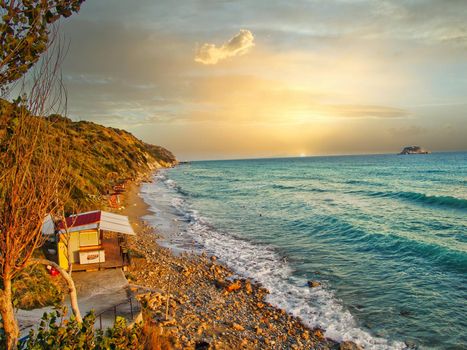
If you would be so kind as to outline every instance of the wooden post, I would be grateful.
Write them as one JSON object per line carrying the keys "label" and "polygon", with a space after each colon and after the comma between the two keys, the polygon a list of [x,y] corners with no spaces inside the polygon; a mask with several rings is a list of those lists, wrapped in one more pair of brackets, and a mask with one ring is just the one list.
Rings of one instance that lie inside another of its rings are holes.
{"label": "wooden post", "polygon": [[169,276],[168,283],[167,291],[166,296],[166,309],[165,318],[166,322],[168,320],[169,302],[170,296],[171,280],[171,276]]}

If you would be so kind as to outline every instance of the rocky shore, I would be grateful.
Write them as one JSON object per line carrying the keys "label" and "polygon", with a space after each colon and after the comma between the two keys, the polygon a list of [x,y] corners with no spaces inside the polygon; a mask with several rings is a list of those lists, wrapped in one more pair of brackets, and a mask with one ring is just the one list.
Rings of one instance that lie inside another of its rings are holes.
{"label": "rocky shore", "polygon": [[355,343],[347,342],[339,344],[324,337],[324,331],[320,329],[309,329],[298,319],[264,301],[268,291],[260,286],[246,279],[236,279],[234,273],[218,262],[216,256],[210,256],[185,253],[175,255],[172,251],[157,244],[158,235],[156,230],[148,225],[140,218],[147,213],[147,206],[138,195],[139,186],[134,184],[127,193],[125,214],[129,216],[137,235],[128,244],[133,257],[130,270],[126,275],[147,311],[145,317],[159,329],[167,343],[176,349],[360,349]]}

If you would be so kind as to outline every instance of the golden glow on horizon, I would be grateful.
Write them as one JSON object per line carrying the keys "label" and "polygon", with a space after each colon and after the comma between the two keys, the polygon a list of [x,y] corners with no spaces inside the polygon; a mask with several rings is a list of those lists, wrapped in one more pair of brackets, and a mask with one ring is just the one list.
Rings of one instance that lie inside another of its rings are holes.
{"label": "golden glow on horizon", "polygon": [[[396,152],[405,144],[417,144],[433,150],[466,149],[465,94],[467,90],[467,53],[463,33],[457,29],[464,23],[465,6],[459,3],[446,6],[433,2],[381,6],[380,2],[323,1],[298,3],[291,6],[286,2],[268,3],[266,12],[262,2],[197,2],[195,14],[191,5],[184,2],[142,2],[138,14],[129,2],[111,0],[119,3],[110,11],[103,5],[91,2],[85,5],[79,16],[73,17],[66,24],[74,53],[67,57],[65,75],[69,80],[70,116],[126,129],[148,142],[163,145],[183,159],[199,159]],[[364,7],[369,16],[360,16]],[[118,38],[118,45],[108,38]],[[134,20],[122,20],[128,16]]]}

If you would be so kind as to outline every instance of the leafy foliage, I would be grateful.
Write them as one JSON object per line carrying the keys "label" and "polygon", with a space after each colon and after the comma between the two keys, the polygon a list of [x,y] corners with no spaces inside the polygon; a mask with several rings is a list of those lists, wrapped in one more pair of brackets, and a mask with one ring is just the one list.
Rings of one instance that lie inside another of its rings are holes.
{"label": "leafy foliage", "polygon": [[50,37],[50,25],[62,17],[68,17],[79,11],[80,7],[84,0],[11,0],[7,1],[0,1],[0,14],[1,18],[0,27],[0,87],[12,82],[20,78],[37,62],[41,55],[47,50]]}
{"label": "leafy foliage", "polygon": [[73,349],[80,350],[129,349],[131,350],[144,349],[144,336],[141,329],[141,325],[137,324],[132,327],[127,326],[125,319],[118,318],[113,327],[108,329],[105,333],[99,330],[95,331],[94,327],[95,317],[93,313],[86,316],[81,324],[76,321],[73,316],[69,319],[63,317],[63,312],[56,311],[49,314],[44,314],[37,331],[31,330],[29,337],[21,349],[38,350]]}

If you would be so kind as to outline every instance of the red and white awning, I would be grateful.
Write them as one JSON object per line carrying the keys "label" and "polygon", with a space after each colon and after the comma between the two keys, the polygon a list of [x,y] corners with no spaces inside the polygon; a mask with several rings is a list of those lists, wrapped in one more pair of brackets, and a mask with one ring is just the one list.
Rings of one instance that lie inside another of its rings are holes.
{"label": "red and white awning", "polygon": [[82,213],[70,216],[66,218],[65,222],[61,222],[58,227],[60,233],[69,233],[79,231],[94,229],[102,230],[131,235],[135,235],[135,234],[130,224],[127,216],[112,213],[98,210],[100,211],[94,211]]}

